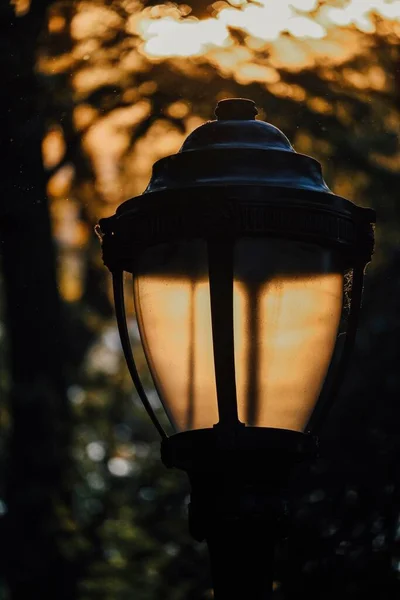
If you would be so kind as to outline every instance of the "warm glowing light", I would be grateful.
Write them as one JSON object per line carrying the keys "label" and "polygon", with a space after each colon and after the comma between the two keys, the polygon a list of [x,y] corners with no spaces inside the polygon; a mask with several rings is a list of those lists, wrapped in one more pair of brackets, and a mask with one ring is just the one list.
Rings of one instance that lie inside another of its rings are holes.
{"label": "warm glowing light", "polygon": [[190,110],[190,105],[186,102],[182,101],[178,101],[169,105],[166,110],[166,113],[173,118],[181,119],[185,117],[189,114]]}
{"label": "warm glowing light", "polygon": [[[280,71],[319,67],[325,81],[362,91],[390,91],[394,84],[389,72],[372,63],[361,71],[354,68],[334,69],[354,57],[368,53],[379,16],[379,35],[396,37],[400,36],[400,0],[341,0],[337,2],[322,0],[235,0],[210,2],[209,16],[197,20],[188,5],[168,3],[148,7],[138,0],[116,0],[112,2],[76,0],[72,18],[60,0],[47,15],[48,51],[42,44],[36,68],[48,77],[63,74],[71,82],[68,101],[74,103],[73,122],[76,131],[81,132],[83,149],[88,154],[95,177],[79,183],[79,196],[96,219],[109,214],[110,205],[142,192],[147,184],[153,162],[178,149],[185,135],[202,122],[198,115],[189,116],[196,107],[185,103],[184,98],[172,97],[162,108],[165,118],[157,118],[140,139],[135,141],[135,128],[143,124],[153,109],[151,96],[168,88],[169,69],[178,82],[188,77],[198,89],[208,85],[211,71],[240,85],[256,83],[275,96],[303,103],[318,114],[329,114],[332,110],[343,125],[351,125],[352,117],[344,104],[338,103],[333,107],[319,92],[318,98],[298,85],[286,83]],[[60,197],[69,195],[74,175],[72,165],[63,165],[49,181],[48,189],[51,196]],[[54,169],[61,160],[65,149],[59,133],[53,133],[44,140],[44,158],[47,166]],[[300,151],[312,153],[320,142],[305,140],[304,136],[295,143]],[[399,158],[374,157],[375,162],[396,170]],[[29,8],[30,0],[10,0],[21,17]],[[117,104],[138,107],[138,117],[129,111],[112,109]],[[89,105],[95,92],[101,98],[96,110]],[[71,32],[73,48],[65,48],[64,37]],[[351,185],[347,173],[339,187],[346,189]],[[178,129],[167,119],[180,119],[182,127]],[[219,99],[233,93],[229,84]],[[163,71],[156,66],[168,61],[168,68]],[[351,196],[354,191],[351,186],[347,193]],[[390,129],[399,129],[396,122]],[[149,102],[143,110],[143,101]],[[340,182],[339,172],[335,181]]]}
{"label": "warm glowing light", "polygon": [[127,163],[130,167],[127,170],[127,177],[125,190],[128,190],[128,195],[134,196],[142,192],[146,187],[149,180],[154,162],[167,155],[172,154],[178,151],[188,133],[204,122],[192,116],[186,119],[186,127],[185,132],[180,131],[170,123],[165,120],[159,119],[154,122],[143,137],[136,141],[132,151],[127,158]]}
{"label": "warm glowing light", "polygon": [[91,37],[100,37],[104,39],[112,38],[122,25],[122,19],[115,11],[104,6],[98,5],[86,2],[81,2],[78,6],[78,11],[72,20],[71,25],[71,34],[74,39],[79,40]]}
{"label": "warm glowing light", "polygon": [[28,13],[30,8],[31,2],[31,0],[11,0],[11,3],[14,7],[15,12],[16,16],[21,17]]}
{"label": "warm glowing light", "polygon": [[295,37],[302,38],[309,38],[320,39],[326,36],[326,30],[320,25],[316,22],[308,18],[298,16],[300,17],[293,17],[289,22],[287,26],[287,31]]}
{"label": "warm glowing light", "polygon": [[157,384],[168,404],[174,421],[179,429],[188,429],[205,427],[218,421],[215,382],[213,376],[213,349],[212,345],[209,285],[205,282],[190,282],[190,280],[169,280],[153,278],[138,278],[136,285],[136,307],[139,323],[144,334],[143,340],[146,351],[157,377]]}
{"label": "warm glowing light", "polygon": [[[342,275],[331,274],[293,280],[280,278],[266,285],[259,297],[255,296],[241,283],[235,282],[234,290],[235,366],[240,420],[253,425],[303,430],[320,391],[333,350],[342,306]],[[209,427],[218,421],[214,373],[209,291],[208,282],[192,283],[187,279],[140,278],[136,286],[138,316],[153,371],[157,376],[158,386],[179,429]]]}
{"label": "warm glowing light", "polygon": [[47,56],[44,54],[39,56],[37,63],[37,67],[39,71],[48,75],[55,75],[61,73],[67,72],[74,66],[75,62],[75,58],[72,53],[66,53],[56,56]]}
{"label": "warm glowing light", "polygon": [[[245,240],[237,246],[236,271],[233,289],[235,365],[239,419],[248,425],[303,430],[317,401],[333,352],[342,311],[343,275],[333,267],[331,254],[310,245],[294,246],[284,240],[261,241]],[[210,306],[210,292],[207,274],[195,274],[207,271],[205,246],[199,242],[194,244],[153,247],[146,252],[137,267],[134,288],[136,311],[143,344],[157,388],[178,429],[210,427],[218,422]],[[256,251],[259,260],[255,263],[250,260]]]}
{"label": "warm glowing light", "polygon": [[59,33],[65,29],[66,25],[66,20],[63,16],[55,14],[50,16],[48,23],[48,29],[50,33]]}
{"label": "warm glowing light", "polygon": [[61,162],[66,150],[66,146],[63,133],[60,127],[52,127],[45,136],[42,142],[42,149],[43,163],[46,169],[50,169],[55,167]]}
{"label": "warm glowing light", "polygon": [[318,0],[290,0],[289,5],[298,10],[307,12],[315,10],[318,4]]}
{"label": "warm glowing light", "polygon": [[345,69],[343,72],[345,79],[350,82],[353,87],[360,89],[365,89],[384,90],[388,84],[387,76],[383,70],[377,66],[373,66],[364,72],[355,71],[357,70]]}
{"label": "warm glowing light", "polygon": [[97,66],[99,67],[88,67],[77,72],[73,79],[73,85],[83,96],[89,93],[93,90],[101,86],[112,85],[117,85],[122,76],[120,71],[111,67]]}
{"label": "warm glowing light", "polygon": [[63,167],[59,168],[49,180],[47,186],[47,192],[50,197],[60,197],[68,195],[73,181],[75,170],[74,172],[74,167],[70,164],[65,164]]}
{"label": "warm glowing light", "polygon": [[330,103],[324,98],[320,97],[313,97],[315,98],[310,98],[307,103],[310,108],[314,111],[321,114],[328,114],[332,113],[332,107]]}
{"label": "warm glowing light", "polygon": [[247,84],[252,82],[275,83],[280,79],[279,73],[274,69],[270,67],[262,65],[249,63],[244,63],[246,64],[237,65],[235,71],[236,80],[240,83]]}
{"label": "warm glowing light", "polygon": [[104,117],[97,120],[88,130],[83,139],[83,144],[95,167],[98,174],[98,184],[102,191],[104,199],[109,202],[115,203],[122,200],[124,192],[121,187],[116,185],[116,181],[121,181],[122,169],[121,160],[129,148],[133,128],[150,114],[151,107],[149,101],[143,100],[134,105],[114,110]]}
{"label": "warm glowing light", "polygon": [[334,347],[342,306],[342,276],[338,274],[328,274],[290,280],[279,278],[266,285],[261,295],[258,315],[260,320],[259,359],[261,367],[258,372],[259,379],[257,385],[259,396],[256,424],[267,426],[302,430],[306,424],[319,394]]}
{"label": "warm glowing light", "polygon": [[[384,20],[387,28],[391,22],[393,32],[398,31],[400,20],[400,0],[344,0],[337,6],[318,0],[260,0],[256,3],[236,0],[212,3],[212,16],[198,20],[192,16],[190,6],[168,3],[145,8],[138,0],[123,1],[123,8],[131,15],[124,22],[114,5],[106,6],[82,1],[77,4],[77,11],[70,24],[72,36],[77,42],[72,52],[54,57],[41,56],[39,68],[48,73],[64,72],[81,61],[94,60],[89,69],[79,66],[74,77],[74,87],[84,94],[103,85],[112,85],[124,80],[126,72],[139,72],[148,70],[148,63],[144,58],[160,61],[171,58],[190,58],[208,61],[225,75],[233,77],[243,84],[253,81],[264,83],[268,87],[277,76],[266,70],[284,67],[296,70],[319,63],[338,64],[363,51],[364,42],[357,33],[374,33],[376,16]],[[112,52],[110,48],[102,47],[103,42],[107,43],[124,29],[128,37],[117,50],[119,61],[108,62]],[[52,33],[61,32],[65,26],[64,16],[50,15],[48,26]],[[238,48],[250,50],[247,62],[236,52]],[[231,30],[243,33],[244,44],[238,42]],[[268,55],[257,56],[257,50],[264,48]],[[187,63],[186,68],[193,71],[194,63]],[[232,54],[228,68],[226,54]],[[137,39],[143,42],[138,48]]]}
{"label": "warm glowing light", "polygon": [[[297,40],[332,41],[335,37],[335,29],[353,27],[364,33],[371,33],[375,32],[374,17],[379,16],[387,20],[400,21],[400,0],[349,0],[339,7],[333,7],[317,0],[261,0],[256,4],[239,0],[230,2],[231,7],[220,1],[213,4],[214,13],[212,17],[199,20],[187,16],[177,5],[161,5],[143,10],[141,15],[133,15],[127,29],[141,37],[144,42],[143,51],[150,57],[191,57],[204,56],[218,48],[233,48],[236,44],[231,34],[231,27],[248,35],[247,42],[250,48],[258,39],[258,43],[268,43],[274,48],[277,41],[282,41],[283,34],[287,33]],[[319,50],[318,44],[312,47],[312,56],[330,57],[334,60],[337,49],[336,44],[324,43]],[[357,50],[352,43],[351,47],[341,51],[344,60]],[[288,62],[286,54],[282,53],[282,44],[279,52],[280,64],[284,65]],[[309,63],[309,58],[305,56],[301,58],[303,64]],[[302,53],[306,55],[311,51],[304,48]],[[294,60],[289,58],[289,62],[297,66]],[[287,50],[292,51],[288,45]]]}
{"label": "warm glowing light", "polygon": [[212,46],[223,46],[227,45],[229,36],[226,28],[223,23],[213,19],[209,19],[201,21],[193,20],[189,19],[177,21],[169,17],[156,20],[142,21],[142,37],[146,40],[145,51],[148,55],[161,57],[164,56],[191,56],[202,55]]}
{"label": "warm glowing light", "polygon": [[76,130],[79,131],[85,129],[92,124],[98,115],[98,111],[91,106],[87,104],[80,104],[74,109],[73,114],[73,123]]}
{"label": "warm glowing light", "polygon": [[85,261],[81,252],[64,251],[59,249],[60,263],[57,274],[58,286],[62,299],[67,302],[76,302],[82,297],[84,285]]}
{"label": "warm glowing light", "polygon": [[89,237],[89,232],[87,224],[82,221],[80,217],[80,204],[77,202],[64,197],[53,197],[50,205],[54,235],[57,241],[60,259],[57,264],[57,275],[59,290],[63,299],[68,302],[74,302],[80,299],[83,293],[84,281],[85,257],[84,249]]}
{"label": "warm glowing light", "polygon": [[84,222],[80,220],[80,206],[78,202],[65,198],[57,198],[52,200],[50,207],[51,207],[52,218],[54,230],[59,244],[64,248],[75,249],[82,248],[87,242],[89,235],[88,227]]}
{"label": "warm glowing light", "polygon": [[400,0],[367,0],[359,1],[353,0],[340,7],[328,7],[327,14],[332,23],[343,27],[353,25],[358,29],[366,33],[371,33],[375,32],[375,25],[373,21],[373,16],[377,15],[384,18],[400,21]]}

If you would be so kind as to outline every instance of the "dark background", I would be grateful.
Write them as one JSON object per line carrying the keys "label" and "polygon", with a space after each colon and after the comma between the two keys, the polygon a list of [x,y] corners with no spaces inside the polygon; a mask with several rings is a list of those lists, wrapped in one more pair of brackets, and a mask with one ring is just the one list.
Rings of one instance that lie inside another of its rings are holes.
{"label": "dark background", "polygon": [[[295,498],[290,545],[283,544],[277,553],[276,598],[398,598],[400,570],[399,406],[400,260],[399,136],[400,62],[399,23],[371,13],[370,29],[353,24],[339,30],[343,47],[351,42],[357,48],[343,60],[327,60],[300,40],[311,56],[300,68],[292,69],[270,41],[253,48],[242,28],[231,28],[232,56],[245,49],[248,64],[269,68],[265,81],[250,68],[225,68],[207,49],[200,56],[152,59],[143,52],[134,25],[126,26],[144,7],[138,3],[102,0],[85,2],[32,0],[30,8],[22,2],[0,6],[0,107],[2,160],[0,298],[0,402],[1,452],[0,499],[1,599],[171,600],[211,598],[205,549],[188,537],[186,522],[188,486],[179,473],[166,471],[159,461],[158,441],[134,393],[121,355],[110,298],[110,284],[93,228],[99,218],[112,214],[117,203],[143,190],[153,160],[177,150],[184,136],[203,120],[210,119],[217,99],[235,95],[255,100],[262,116],[284,130],[298,151],[313,155],[322,162],[326,180],[334,191],[378,212],[377,249],[367,276],[361,322],[354,355],[344,386],[321,436],[322,458],[299,469],[292,483]],[[195,1],[180,12],[210,19],[222,7]],[[146,15],[179,18],[173,5],[151,10],[149,3]],[[316,2],[313,14],[340,2]],[[279,39],[292,44],[293,36],[284,32]]]}

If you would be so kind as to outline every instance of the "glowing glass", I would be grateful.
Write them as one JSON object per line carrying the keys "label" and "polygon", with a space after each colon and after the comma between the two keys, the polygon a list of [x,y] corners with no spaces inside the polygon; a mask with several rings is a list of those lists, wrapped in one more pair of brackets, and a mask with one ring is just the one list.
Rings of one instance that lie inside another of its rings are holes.
{"label": "glowing glass", "polygon": [[[248,425],[303,430],[316,403],[330,363],[336,340],[343,306],[343,272],[331,251],[313,244],[285,240],[244,238],[237,242],[234,249],[234,280],[233,285],[235,364],[239,419]],[[139,328],[148,362],[159,394],[167,411],[178,430],[211,427],[218,422],[218,414],[214,368],[206,242],[197,240],[153,246],[144,251],[135,265],[134,284],[134,298]]]}

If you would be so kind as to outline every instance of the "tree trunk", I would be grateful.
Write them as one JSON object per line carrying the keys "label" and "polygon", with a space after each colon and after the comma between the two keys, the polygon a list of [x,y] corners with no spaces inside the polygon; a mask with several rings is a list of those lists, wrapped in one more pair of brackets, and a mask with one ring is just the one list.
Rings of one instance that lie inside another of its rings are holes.
{"label": "tree trunk", "polygon": [[5,490],[6,515],[1,522],[2,566],[12,600],[26,600],[43,598],[72,599],[76,597],[71,567],[64,558],[69,502],[66,479],[68,460],[69,415],[63,371],[64,344],[55,272],[55,260],[46,195],[46,178],[41,159],[41,146],[45,125],[41,92],[35,73],[35,49],[39,33],[44,24],[48,1],[34,0],[30,10],[25,16],[15,17],[11,6],[2,4],[0,11],[0,60],[3,88],[0,94],[0,112],[3,173],[3,195],[0,206],[0,227],[7,334],[10,348],[9,367],[11,381],[10,402],[11,432],[8,451]]}

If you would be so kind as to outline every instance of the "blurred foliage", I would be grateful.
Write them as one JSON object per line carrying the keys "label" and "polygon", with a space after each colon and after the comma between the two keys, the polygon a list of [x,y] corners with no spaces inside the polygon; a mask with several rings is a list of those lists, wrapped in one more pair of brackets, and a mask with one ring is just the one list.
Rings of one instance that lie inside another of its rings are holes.
{"label": "blurred foliage", "polygon": [[[177,150],[187,133],[211,116],[216,101],[224,97],[245,96],[257,102],[261,117],[274,123],[288,135],[297,150],[320,159],[328,183],[334,191],[378,211],[377,252],[366,285],[362,322],[349,375],[322,438],[324,458],[299,470],[293,481],[294,515],[289,547],[283,545],[277,557],[277,598],[360,598],[371,592],[382,598],[398,597],[400,576],[398,443],[400,378],[398,366],[400,239],[399,183],[400,14],[390,19],[377,2],[375,12],[359,5],[358,17],[337,23],[327,10],[347,2],[280,2],[297,18],[303,17],[325,29],[326,35],[297,36],[283,24],[274,38],[246,21],[247,2],[192,2],[184,5],[144,3],[134,0],[61,0],[52,3],[42,20],[36,65],[39,104],[46,117],[43,151],[54,238],[57,246],[57,275],[67,339],[63,368],[70,415],[68,447],[72,463],[67,480],[69,496],[65,502],[55,500],[55,542],[76,583],[79,600],[184,600],[212,597],[204,547],[189,539],[186,522],[188,486],[181,474],[168,471],[160,464],[157,438],[134,392],[121,354],[111,301],[109,276],[101,261],[100,249],[92,228],[99,218],[113,213],[118,203],[144,190],[154,161]],[[12,420],[25,418],[1,405],[0,422],[4,433]],[[127,296],[132,341],[138,340],[131,298]],[[50,412],[42,436],[55,436],[52,427],[60,417]],[[227,37],[213,38],[214,25],[225,19]],[[1,365],[0,390],[9,385],[9,367]],[[143,355],[136,349],[147,389],[151,387]],[[31,9],[20,7],[21,24],[41,2],[33,0]],[[35,55],[35,39],[21,38],[28,54]],[[172,24],[177,28],[157,46],[160,33]],[[13,600],[18,595],[6,566],[5,574]],[[12,123],[23,140],[21,115]],[[41,465],[43,449],[28,449]],[[13,78],[10,84],[17,94],[25,94]],[[194,25],[189,35],[182,27],[187,20]],[[28,316],[35,306],[21,305]],[[18,577],[24,580],[27,558]],[[156,396],[150,395],[161,414]],[[42,411],[51,410],[43,400]]]}

